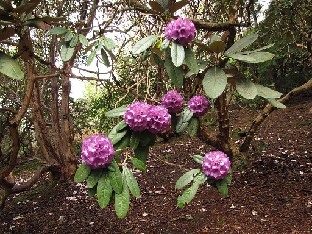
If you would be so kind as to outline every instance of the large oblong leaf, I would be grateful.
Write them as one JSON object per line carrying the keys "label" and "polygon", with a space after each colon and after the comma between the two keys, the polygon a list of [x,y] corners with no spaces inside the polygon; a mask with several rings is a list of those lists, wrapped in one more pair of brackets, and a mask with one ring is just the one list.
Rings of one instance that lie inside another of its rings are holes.
{"label": "large oblong leaf", "polygon": [[107,173],[104,173],[101,177],[98,182],[97,191],[98,202],[100,207],[103,208],[107,207],[108,203],[109,204],[112,194],[113,190]]}
{"label": "large oblong leaf", "polygon": [[187,108],[185,108],[179,117],[177,121],[176,129],[176,133],[182,133],[188,125],[191,118],[192,118],[193,114],[193,112],[192,112]]}
{"label": "large oblong leaf", "polygon": [[245,62],[250,63],[259,63],[264,62],[270,60],[274,57],[274,54],[273,54],[269,52],[254,52],[250,53],[243,53],[229,54],[228,56],[235,59]]}
{"label": "large oblong leaf", "polygon": [[197,63],[197,60],[195,59],[195,55],[191,48],[187,47],[185,49],[185,55],[184,64],[186,64],[192,73],[193,74],[197,74],[199,71],[199,67]]}
{"label": "large oblong leaf", "polygon": [[127,106],[122,106],[117,108],[116,108],[109,111],[105,113],[105,116],[108,117],[118,117],[124,115],[124,114],[126,110]]}
{"label": "large oblong leaf", "polygon": [[200,169],[193,169],[183,174],[176,182],[175,189],[180,189],[184,187],[193,181],[195,175],[196,176],[200,171]]}
{"label": "large oblong leaf", "polygon": [[138,183],[131,170],[125,166],[123,166],[123,170],[127,184],[128,187],[132,195],[137,198],[140,197],[140,189]]}
{"label": "large oblong leaf", "polygon": [[272,105],[273,106],[277,108],[283,109],[287,107],[286,106],[280,102],[274,99],[269,98],[267,99]]}
{"label": "large oblong leaf", "polygon": [[257,93],[257,89],[254,83],[249,80],[242,79],[238,79],[236,85],[236,89],[239,94],[243,97],[247,99],[254,99],[256,97]]}
{"label": "large oblong leaf", "polygon": [[191,137],[193,137],[197,135],[199,127],[199,119],[195,117],[194,117],[190,119],[188,127],[188,132]]}
{"label": "large oblong leaf", "polygon": [[182,66],[178,67],[176,67],[173,63],[171,59],[170,50],[167,49],[166,54],[165,61],[165,65],[166,71],[170,79],[172,84],[178,88],[181,88],[183,85],[183,71]]}
{"label": "large oblong leaf", "polygon": [[91,171],[91,168],[85,164],[84,163],[80,165],[77,170],[74,177],[74,181],[77,183],[81,183],[82,182],[86,179],[87,179]]}
{"label": "large oblong leaf", "polygon": [[65,44],[62,47],[62,48],[60,53],[62,61],[66,62],[67,61],[71,59],[74,53],[75,49],[74,47],[70,47],[69,45]]}
{"label": "large oblong leaf", "polygon": [[110,183],[113,189],[116,193],[117,194],[121,193],[123,189],[123,185],[122,174],[115,160],[114,160],[111,165],[111,166],[114,170],[115,171],[111,171],[111,170],[108,172]]}
{"label": "large oblong leaf", "polygon": [[21,68],[17,61],[6,54],[0,51],[0,73],[1,73],[13,79],[20,80],[22,80],[24,77],[24,73]]}
{"label": "large oblong leaf", "polygon": [[183,46],[174,42],[172,42],[171,51],[171,58],[173,63],[176,67],[180,67],[183,63],[185,57],[185,53],[184,48]]}
{"label": "large oblong leaf", "polygon": [[227,84],[227,76],[223,70],[222,69],[215,66],[210,68],[209,68],[203,80],[203,87],[206,94],[211,98],[216,98],[221,95],[225,88]]}
{"label": "large oblong leaf", "polygon": [[157,35],[150,35],[140,40],[136,43],[132,49],[132,53],[134,54],[138,54],[146,50],[147,49],[155,43],[159,36]]}
{"label": "large oblong leaf", "polygon": [[91,172],[86,180],[88,188],[93,188],[98,182],[98,181],[100,178],[102,174],[102,169],[98,169],[96,170],[91,170]]}
{"label": "large oblong leaf", "polygon": [[243,49],[247,47],[251,44],[257,39],[258,35],[256,34],[252,34],[242,38],[234,43],[225,53],[226,55],[233,54],[237,52],[239,52]]}
{"label": "large oblong leaf", "polygon": [[279,92],[271,89],[267,87],[257,84],[255,85],[257,89],[257,95],[262,97],[265,98],[280,98],[282,95],[283,94]]}
{"label": "large oblong leaf", "polygon": [[115,210],[118,217],[118,218],[122,219],[126,216],[129,209],[130,201],[130,196],[129,189],[125,183],[124,185],[121,193],[118,194],[117,192],[115,195]]}

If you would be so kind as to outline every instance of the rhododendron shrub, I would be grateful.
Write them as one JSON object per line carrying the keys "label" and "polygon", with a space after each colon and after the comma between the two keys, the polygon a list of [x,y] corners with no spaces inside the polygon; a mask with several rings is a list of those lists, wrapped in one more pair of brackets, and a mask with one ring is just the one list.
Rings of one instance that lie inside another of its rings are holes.
{"label": "rhododendron shrub", "polygon": [[[238,60],[242,62],[253,63],[263,62],[272,58],[273,54],[261,51],[270,47],[269,46],[252,51],[242,51],[257,39],[257,34],[249,35],[228,46],[218,35],[207,34],[209,38],[204,38],[205,43],[196,40],[196,29],[194,24],[190,19],[178,17],[167,24],[162,35],[150,35],[138,41],[133,47],[131,51],[133,58],[138,57],[143,53],[145,58],[151,56],[160,70],[164,68],[171,83],[172,90],[167,91],[160,100],[154,100],[153,104],[140,101],[133,102],[126,107],[119,107],[106,113],[106,117],[123,118],[110,132],[107,137],[100,135],[91,136],[84,141],[82,151],[82,163],[76,174],[75,179],[78,182],[86,181],[90,194],[96,194],[100,207],[105,207],[114,199],[116,215],[120,218],[124,218],[128,212],[130,201],[130,194],[136,197],[140,197],[140,189],[131,167],[145,172],[150,148],[155,142],[157,137],[162,137],[169,133],[173,136],[178,136],[187,132],[191,138],[202,135],[205,123],[204,119],[207,113],[214,107],[213,113],[217,113],[219,133],[214,132],[206,134],[207,137],[216,136],[213,140],[209,141],[216,150],[200,155],[193,156],[194,160],[200,164],[199,168],[192,169],[180,177],[176,183],[176,189],[180,190],[188,186],[178,198],[177,206],[181,208],[191,202],[200,186],[207,183],[217,188],[222,196],[228,196],[228,186],[231,181],[231,161],[235,150],[231,147],[228,114],[228,108],[234,91],[246,99],[253,99],[257,96],[267,99],[272,105],[282,108],[284,106],[276,100],[283,94],[254,83],[237,75],[238,71],[229,61]],[[194,49],[206,51],[197,51],[201,56],[201,60],[197,59]],[[121,154],[127,149],[131,149],[134,154]],[[188,87],[185,81],[192,81]]]}

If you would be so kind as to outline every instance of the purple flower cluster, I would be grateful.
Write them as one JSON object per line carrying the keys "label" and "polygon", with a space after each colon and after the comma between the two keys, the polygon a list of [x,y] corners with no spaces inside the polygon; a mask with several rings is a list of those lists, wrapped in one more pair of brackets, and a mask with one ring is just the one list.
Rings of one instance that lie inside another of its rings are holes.
{"label": "purple flower cluster", "polygon": [[178,43],[184,46],[191,42],[195,37],[196,31],[196,29],[194,25],[190,20],[186,19],[179,18],[176,20],[172,21],[168,23],[165,29],[165,35],[168,40],[173,40]]}
{"label": "purple flower cluster", "polygon": [[188,105],[188,106],[191,112],[193,112],[195,116],[200,117],[198,116],[203,116],[208,110],[210,106],[210,104],[208,100],[205,96],[194,96],[189,100]]}
{"label": "purple flower cluster", "polygon": [[169,90],[162,98],[161,105],[168,109],[168,112],[171,113],[177,113],[181,112],[183,105],[183,99],[182,95],[175,90]]}
{"label": "purple flower cluster", "polygon": [[127,125],[134,131],[142,131],[147,130],[154,134],[163,132],[170,126],[171,120],[171,116],[166,108],[162,106],[158,106],[150,105],[144,102],[135,102],[128,106],[124,115],[124,119]]}
{"label": "purple flower cluster", "polygon": [[84,139],[82,145],[82,149],[81,156],[84,163],[90,167],[90,168],[95,169],[103,168],[107,166],[113,161],[114,157],[114,149],[112,144],[110,140],[106,137],[101,134],[97,134]]}
{"label": "purple flower cluster", "polygon": [[226,154],[221,151],[213,151],[206,154],[203,160],[202,167],[204,174],[214,179],[219,180],[224,178],[230,171],[230,166],[231,164]]}

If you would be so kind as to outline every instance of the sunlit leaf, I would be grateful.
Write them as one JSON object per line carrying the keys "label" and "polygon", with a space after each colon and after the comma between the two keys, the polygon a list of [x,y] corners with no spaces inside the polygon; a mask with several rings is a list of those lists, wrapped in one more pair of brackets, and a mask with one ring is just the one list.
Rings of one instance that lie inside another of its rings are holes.
{"label": "sunlit leaf", "polygon": [[166,37],[162,42],[161,47],[160,45],[160,50],[163,51],[167,49],[170,43],[170,39],[169,41]]}
{"label": "sunlit leaf", "polygon": [[247,47],[251,44],[257,39],[258,35],[256,34],[252,34],[242,38],[234,43],[225,53],[227,55],[233,54],[239,52],[243,49]]}
{"label": "sunlit leaf", "polygon": [[109,111],[105,113],[105,116],[108,117],[118,117],[124,115],[124,114],[126,110],[127,106],[122,106],[117,108],[116,108]]}
{"label": "sunlit leaf", "polygon": [[192,157],[194,161],[200,164],[204,163],[203,162],[204,157],[200,155],[193,155]]}
{"label": "sunlit leaf", "polygon": [[79,39],[78,35],[74,35],[70,42],[70,47],[76,47],[77,44]]}
{"label": "sunlit leaf", "polygon": [[259,63],[264,62],[270,60],[274,57],[274,54],[267,52],[256,52],[245,54],[243,51],[242,53],[230,54],[227,55],[230,57],[244,62],[251,63]]}
{"label": "sunlit leaf", "polygon": [[74,34],[70,31],[68,30],[64,36],[64,40],[66,41],[70,41],[73,37]]}
{"label": "sunlit leaf", "polygon": [[96,55],[96,50],[93,50],[88,57],[86,63],[87,66],[90,66]]}
{"label": "sunlit leaf", "polygon": [[276,98],[280,98],[282,95],[283,94],[279,92],[264,86],[257,84],[255,85],[257,89],[257,95],[262,97],[265,98],[272,98],[272,99]]}
{"label": "sunlit leaf", "polygon": [[257,89],[254,83],[247,79],[237,79],[236,85],[236,89],[239,94],[243,97],[247,99],[254,99],[256,97],[257,93]]}
{"label": "sunlit leaf", "polygon": [[227,77],[225,73],[222,69],[215,66],[208,69],[203,80],[203,87],[206,94],[211,98],[216,98],[221,95],[225,88],[227,84]]}
{"label": "sunlit leaf", "polygon": [[79,35],[79,40],[82,45],[85,46],[88,44],[88,40],[84,35],[80,34]]}
{"label": "sunlit leaf", "polygon": [[269,98],[267,99],[272,105],[273,106],[277,108],[283,109],[287,107],[286,106],[280,102],[274,99]]}
{"label": "sunlit leaf", "polygon": [[17,61],[6,54],[0,51],[0,73],[1,73],[13,79],[20,80],[24,79],[24,73],[21,68]]}
{"label": "sunlit leaf", "polygon": [[159,36],[160,35],[151,35],[142,39],[136,43],[132,49],[132,53],[134,54],[138,54],[144,51],[154,44],[157,40]]}
{"label": "sunlit leaf", "polygon": [[177,43],[173,42],[172,41],[171,50],[171,56],[173,64],[177,67],[181,66],[183,63],[185,57],[185,53],[184,48],[183,46]]}
{"label": "sunlit leaf", "polygon": [[71,59],[74,53],[75,49],[76,48],[70,47],[67,43],[63,45],[61,49],[60,56],[61,54],[61,59],[65,62]]}
{"label": "sunlit leaf", "polygon": [[116,45],[114,41],[110,38],[104,37],[103,40],[103,46],[104,46],[106,50],[110,51],[116,47]]}
{"label": "sunlit leaf", "polygon": [[48,35],[59,35],[67,33],[69,31],[65,28],[61,27],[56,27],[52,28],[52,29],[48,31]]}

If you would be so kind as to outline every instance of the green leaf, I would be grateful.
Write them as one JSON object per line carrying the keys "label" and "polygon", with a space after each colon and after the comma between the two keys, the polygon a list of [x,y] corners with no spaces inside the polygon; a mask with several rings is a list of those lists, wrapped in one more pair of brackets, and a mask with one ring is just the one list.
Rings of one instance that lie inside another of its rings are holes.
{"label": "green leaf", "polygon": [[101,169],[97,169],[95,170],[91,170],[91,172],[86,180],[88,188],[93,188],[98,182],[98,181],[100,178],[102,174],[103,170]]}
{"label": "green leaf", "polygon": [[88,44],[88,40],[84,35],[80,34],[78,35],[80,43],[84,46],[86,46]]}
{"label": "green leaf", "polygon": [[185,108],[179,117],[177,121],[176,129],[176,133],[181,133],[185,130],[189,123],[189,122],[193,115],[193,111],[192,113],[188,108]]}
{"label": "green leaf", "polygon": [[228,175],[223,178],[223,180],[228,184],[226,185],[230,185],[232,181],[232,176],[233,175],[229,174]]}
{"label": "green leaf", "polygon": [[123,166],[123,170],[127,184],[128,187],[132,195],[137,198],[140,197],[140,189],[138,183],[131,170],[125,166]]}
{"label": "green leaf", "polygon": [[123,131],[120,130],[122,130],[127,126],[125,122],[123,121],[120,122],[112,129],[108,135],[108,137],[111,141],[113,145],[114,145],[120,141],[127,133],[128,130],[127,129]]}
{"label": "green leaf", "polygon": [[147,146],[142,146],[140,145],[134,150],[135,156],[131,159],[133,166],[142,171],[145,171],[146,169],[146,162],[148,157],[149,151],[149,147]]}
{"label": "green leaf", "polygon": [[22,80],[24,77],[24,73],[21,68],[17,61],[4,53],[0,51],[0,73],[1,73],[13,79],[20,80]]}
{"label": "green leaf", "polygon": [[277,108],[283,109],[287,107],[286,106],[280,102],[274,99],[267,98],[269,99],[267,99],[272,105],[273,106]]}
{"label": "green leaf", "polygon": [[193,155],[192,157],[194,161],[200,164],[204,163],[203,162],[204,157],[200,155]]}
{"label": "green leaf", "polygon": [[132,53],[134,54],[138,54],[144,51],[154,44],[157,40],[159,36],[160,35],[151,35],[142,39],[136,43],[132,49]]}
{"label": "green leaf", "polygon": [[174,66],[174,65],[171,59],[170,50],[167,49],[166,51],[165,64],[166,71],[168,75],[171,80],[171,83],[178,88],[181,88],[183,84],[183,71],[182,66],[178,67]]}
{"label": "green leaf", "polygon": [[48,35],[59,35],[64,34],[68,32],[68,29],[60,27],[56,27],[52,28],[52,29],[48,31]]}
{"label": "green leaf", "polygon": [[87,66],[90,66],[92,62],[93,61],[96,54],[96,50],[93,50],[88,57],[86,63]]}
{"label": "green leaf", "polygon": [[122,193],[116,193],[115,196],[115,210],[118,217],[118,218],[122,219],[126,216],[129,209],[130,202],[130,198],[129,189],[125,183],[121,192]]}
{"label": "green leaf", "polygon": [[194,117],[190,119],[188,127],[188,132],[191,137],[192,137],[196,136],[199,128],[199,122],[198,118]]}
{"label": "green leaf", "polygon": [[74,35],[70,42],[70,47],[76,47],[76,46],[78,42],[78,35]]}
{"label": "green leaf", "polygon": [[237,79],[236,85],[236,89],[239,94],[243,97],[247,99],[254,99],[256,97],[257,93],[257,89],[254,83],[247,79]]}
{"label": "green leaf", "polygon": [[68,30],[64,36],[64,40],[67,42],[71,40],[73,38],[74,34],[72,32]]}
{"label": "green leaf", "polygon": [[169,4],[168,0],[156,0],[164,9],[168,9]]}
{"label": "green leaf", "polygon": [[116,45],[114,41],[110,38],[104,37],[103,40],[103,46],[104,46],[106,50],[110,51],[116,47]]}
{"label": "green leaf", "polygon": [[247,47],[251,44],[257,39],[258,35],[256,34],[252,34],[242,38],[234,43],[225,53],[227,55],[234,54],[234,53],[242,51],[242,49],[246,48]]}
{"label": "green leaf", "polygon": [[132,149],[136,149],[138,146],[140,142],[140,133],[138,132],[133,131],[130,139],[130,146]]}
{"label": "green leaf", "polygon": [[262,97],[265,98],[273,99],[276,98],[280,98],[282,95],[283,94],[279,92],[271,89],[267,87],[257,84],[255,85],[257,89],[257,95]]}
{"label": "green leaf", "polygon": [[219,192],[223,197],[227,197],[228,195],[228,186],[227,182],[223,179],[224,180],[220,180],[216,181],[216,186]]}
{"label": "green leaf", "polygon": [[184,64],[187,65],[190,70],[193,74],[197,74],[199,72],[199,68],[197,62],[196,58],[195,60],[195,55],[192,49],[188,47],[186,47],[185,50],[185,55]]}
{"label": "green leaf", "polygon": [[270,60],[274,57],[274,54],[267,52],[255,52],[247,54],[242,53],[230,54],[228,56],[235,59],[245,62],[250,63],[259,63],[264,62]]}
{"label": "green leaf", "polygon": [[184,187],[193,181],[195,175],[196,176],[200,171],[200,169],[193,169],[189,171],[182,175],[176,182],[175,189],[180,189]]}
{"label": "green leaf", "polygon": [[193,184],[187,189],[183,192],[181,196],[178,197],[177,205],[180,209],[181,208],[185,207],[185,205],[190,203],[195,196],[201,184],[203,184],[206,180],[205,174],[201,173],[195,177],[194,180]]}
{"label": "green leaf", "polygon": [[269,44],[269,45],[256,49],[252,51],[244,51],[245,54],[257,52],[262,51],[266,49],[270,48],[275,45],[273,44]]}
{"label": "green leaf", "polygon": [[82,182],[86,179],[87,179],[91,171],[91,168],[85,164],[84,163],[80,165],[77,170],[74,177],[74,181],[77,183],[81,183]]}
{"label": "green leaf", "polygon": [[109,67],[110,66],[110,62],[107,54],[104,49],[101,49],[101,54],[103,62],[106,67]]}
{"label": "green leaf", "polygon": [[170,39],[169,41],[166,37],[162,42],[161,47],[160,45],[160,50],[163,51],[167,49],[170,43]]}
{"label": "green leaf", "polygon": [[70,45],[64,44],[62,47],[60,54],[61,56],[62,61],[66,62],[67,61],[71,59],[74,53],[75,49],[75,48],[68,46]]}
{"label": "green leaf", "polygon": [[123,185],[122,174],[115,160],[114,160],[111,165],[114,170],[115,171],[109,171],[108,174],[110,182],[111,185],[114,191],[118,194],[120,194],[121,193],[123,189]]}
{"label": "green leaf", "polygon": [[100,207],[103,208],[107,207],[108,203],[109,204],[112,194],[113,190],[107,173],[103,173],[101,177],[98,182],[97,191],[98,202]]}
{"label": "green leaf", "polygon": [[172,42],[171,51],[171,58],[173,63],[176,67],[180,67],[183,63],[185,57],[185,53],[184,48],[183,46],[174,42]]}
{"label": "green leaf", "polygon": [[227,84],[227,77],[223,69],[222,69],[215,66],[210,68],[209,68],[203,80],[203,87],[206,94],[211,98],[216,98],[221,95],[225,88]]}
{"label": "green leaf", "polygon": [[123,116],[127,108],[127,106],[122,106],[117,108],[116,108],[105,113],[105,116],[108,117],[116,117]]}

